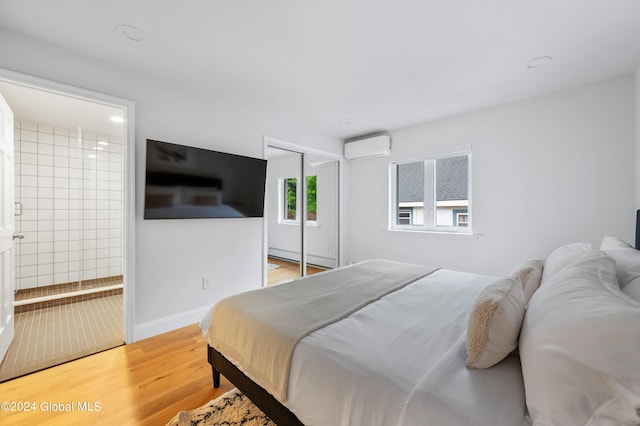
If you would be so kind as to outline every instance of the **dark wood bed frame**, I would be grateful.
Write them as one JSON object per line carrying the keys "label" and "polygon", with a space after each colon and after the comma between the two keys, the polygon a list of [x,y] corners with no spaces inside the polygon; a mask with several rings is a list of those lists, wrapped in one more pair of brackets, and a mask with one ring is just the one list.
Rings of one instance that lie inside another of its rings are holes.
{"label": "dark wood bed frame", "polygon": [[[302,422],[286,407],[268,392],[249,378],[232,363],[225,358],[220,352],[208,345],[208,361],[212,367],[214,389],[220,387],[220,375],[222,374],[258,407],[276,424],[282,426],[304,426]],[[636,225],[635,248],[640,250],[640,210],[636,211]]]}
{"label": "dark wood bed frame", "polygon": [[302,422],[287,408],[268,392],[249,378],[232,363],[225,358],[222,354],[208,344],[208,361],[212,367],[214,389],[220,387],[220,375],[222,374],[270,418],[276,424],[282,426],[304,426]]}

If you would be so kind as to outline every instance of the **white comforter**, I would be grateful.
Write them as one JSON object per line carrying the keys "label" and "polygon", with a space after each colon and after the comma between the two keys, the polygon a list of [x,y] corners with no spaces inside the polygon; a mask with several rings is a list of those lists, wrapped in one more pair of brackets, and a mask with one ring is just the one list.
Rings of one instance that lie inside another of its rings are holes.
{"label": "white comforter", "polygon": [[[519,426],[530,423],[525,416],[524,388],[519,358],[512,355],[492,368],[484,370],[466,368],[465,335],[467,316],[478,293],[497,278],[441,269],[369,305],[345,318],[303,338],[295,348],[291,364],[288,398],[284,404],[307,426],[475,426]],[[210,319],[209,313],[200,324],[206,336]]]}
{"label": "white comforter", "polygon": [[465,368],[466,351],[464,341],[467,315],[477,294],[497,278],[444,270],[440,270],[366,307],[344,319],[311,334],[300,341],[293,354],[289,382],[289,398],[285,404],[306,426],[373,425],[446,425],[519,426],[523,424],[525,408],[524,388],[519,360],[514,355],[488,370],[474,370]]}

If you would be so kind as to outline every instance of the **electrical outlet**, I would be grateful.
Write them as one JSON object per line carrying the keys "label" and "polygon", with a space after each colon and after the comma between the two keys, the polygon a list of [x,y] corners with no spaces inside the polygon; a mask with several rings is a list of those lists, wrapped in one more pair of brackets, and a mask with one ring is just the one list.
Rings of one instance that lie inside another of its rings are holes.
{"label": "electrical outlet", "polygon": [[207,290],[210,289],[210,280],[206,278],[202,278],[202,288],[203,290]]}

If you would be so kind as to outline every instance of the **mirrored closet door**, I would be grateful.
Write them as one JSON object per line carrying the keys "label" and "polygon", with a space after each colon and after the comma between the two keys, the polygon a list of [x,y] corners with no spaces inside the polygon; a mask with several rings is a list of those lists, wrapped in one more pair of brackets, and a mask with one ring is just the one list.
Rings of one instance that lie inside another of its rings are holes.
{"label": "mirrored closet door", "polygon": [[336,159],[275,146],[267,146],[268,171],[266,204],[267,264],[267,285],[277,284],[339,266],[338,238],[339,164]]}

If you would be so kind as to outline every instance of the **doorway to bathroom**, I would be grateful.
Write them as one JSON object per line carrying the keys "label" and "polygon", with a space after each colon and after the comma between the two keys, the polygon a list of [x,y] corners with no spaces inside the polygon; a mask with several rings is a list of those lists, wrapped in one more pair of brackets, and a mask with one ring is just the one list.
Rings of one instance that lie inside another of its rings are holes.
{"label": "doorway to bathroom", "polygon": [[127,110],[119,106],[12,80],[3,80],[0,75],[0,92],[13,112],[14,164],[14,221],[13,294],[14,338],[0,366],[0,382],[123,344],[126,340],[124,292],[126,286],[125,251],[126,198]]}

